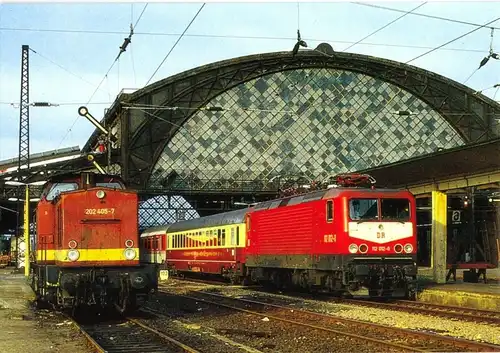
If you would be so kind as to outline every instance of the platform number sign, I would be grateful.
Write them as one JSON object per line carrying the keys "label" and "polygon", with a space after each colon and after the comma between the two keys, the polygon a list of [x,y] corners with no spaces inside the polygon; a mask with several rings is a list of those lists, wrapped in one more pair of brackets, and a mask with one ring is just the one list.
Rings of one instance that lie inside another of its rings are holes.
{"label": "platform number sign", "polygon": [[453,210],[452,213],[452,222],[455,223],[460,223],[461,221],[461,211],[457,210]]}

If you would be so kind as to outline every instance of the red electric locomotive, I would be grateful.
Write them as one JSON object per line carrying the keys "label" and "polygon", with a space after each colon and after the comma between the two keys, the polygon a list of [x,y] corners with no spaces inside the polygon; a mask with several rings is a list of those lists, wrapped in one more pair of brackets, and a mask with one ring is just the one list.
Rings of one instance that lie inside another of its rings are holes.
{"label": "red electric locomotive", "polygon": [[76,308],[83,305],[118,306],[121,312],[134,309],[147,299],[151,291],[157,289],[156,265],[139,263],[138,198],[136,193],[126,189],[121,179],[115,176],[89,173],[61,175],[50,178],[44,187],[40,201],[37,206],[36,219],[37,232],[36,237],[36,249],[37,257],[32,274],[32,285],[39,301],[48,302],[56,306],[66,308]]}
{"label": "red electric locomotive", "polygon": [[219,274],[228,277],[234,282],[271,282],[279,287],[293,285],[311,289],[317,288],[350,295],[368,294],[372,296],[414,296],[417,271],[416,260],[416,204],[412,194],[404,190],[346,187],[341,186],[260,203],[251,208],[181,222],[148,230],[142,234],[141,246],[144,250],[144,260],[162,264],[170,272],[197,272]]}

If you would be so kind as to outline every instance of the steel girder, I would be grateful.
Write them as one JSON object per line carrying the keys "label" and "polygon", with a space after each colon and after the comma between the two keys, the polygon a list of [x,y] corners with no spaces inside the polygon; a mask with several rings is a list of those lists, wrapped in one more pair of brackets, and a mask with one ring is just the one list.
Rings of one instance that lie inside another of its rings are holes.
{"label": "steel girder", "polygon": [[[408,91],[428,104],[453,126],[466,143],[486,141],[499,135],[495,128],[495,117],[500,117],[500,105],[492,100],[456,82],[431,72],[412,66],[388,60],[358,54],[340,53],[330,55],[317,51],[304,51],[293,57],[289,52],[272,53],[243,57],[216,63],[193,69],[157,82],[129,95],[121,95],[103,119],[110,125],[120,125],[120,137],[122,176],[130,183],[142,189],[146,188],[153,168],[164,148],[177,131],[199,108],[210,106],[210,101],[218,95],[238,85],[265,75],[282,71],[309,68],[330,68],[358,72],[388,82]],[[180,107],[174,110],[148,110],[128,109],[133,105],[143,105],[163,107]],[[97,136],[95,132],[83,150],[90,149],[95,142]]]}

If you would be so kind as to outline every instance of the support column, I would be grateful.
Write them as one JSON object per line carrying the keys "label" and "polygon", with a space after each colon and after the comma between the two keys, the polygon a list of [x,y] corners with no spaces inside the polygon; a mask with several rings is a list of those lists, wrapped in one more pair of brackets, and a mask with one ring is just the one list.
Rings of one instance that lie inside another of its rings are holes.
{"label": "support column", "polygon": [[432,243],[431,266],[433,270],[433,279],[438,283],[446,283],[446,264],[447,242],[447,194],[437,191],[432,191]]}
{"label": "support column", "polygon": [[24,231],[25,253],[25,276],[29,278],[30,272],[30,255],[31,251],[30,236],[30,221],[29,212],[30,214],[29,207],[30,198],[29,191],[29,185],[25,185],[25,192],[24,215]]}

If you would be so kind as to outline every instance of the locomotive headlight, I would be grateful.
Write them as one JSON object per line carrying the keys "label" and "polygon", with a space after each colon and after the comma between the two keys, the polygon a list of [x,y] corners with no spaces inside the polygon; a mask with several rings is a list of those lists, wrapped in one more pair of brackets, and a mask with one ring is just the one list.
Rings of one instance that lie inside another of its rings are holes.
{"label": "locomotive headlight", "polygon": [[361,244],[359,247],[359,251],[363,254],[367,253],[368,251],[368,246],[365,244]]}
{"label": "locomotive headlight", "polygon": [[401,253],[403,250],[403,246],[400,244],[396,244],[394,247],[394,251],[397,253]]}
{"label": "locomotive headlight", "polygon": [[404,249],[405,252],[407,253],[411,253],[413,250],[413,246],[410,244],[405,244]]}
{"label": "locomotive headlight", "polygon": [[125,246],[128,248],[132,248],[134,244],[133,240],[129,239],[125,241]]}
{"label": "locomotive headlight", "polygon": [[100,199],[103,199],[106,195],[105,191],[101,190],[98,190],[96,193],[96,197]]}
{"label": "locomotive headlight", "polygon": [[135,250],[131,248],[127,248],[124,252],[124,255],[127,260],[133,260],[136,256],[136,252]]}
{"label": "locomotive headlight", "polygon": [[74,240],[70,240],[68,243],[68,247],[71,249],[75,249],[77,246],[77,242]]}
{"label": "locomotive headlight", "polygon": [[75,249],[71,249],[70,251],[69,249],[67,256],[70,261],[77,261],[79,258],[79,251]]}
{"label": "locomotive headlight", "polygon": [[358,249],[358,246],[355,244],[350,244],[349,247],[349,252],[353,254],[357,253]]}

